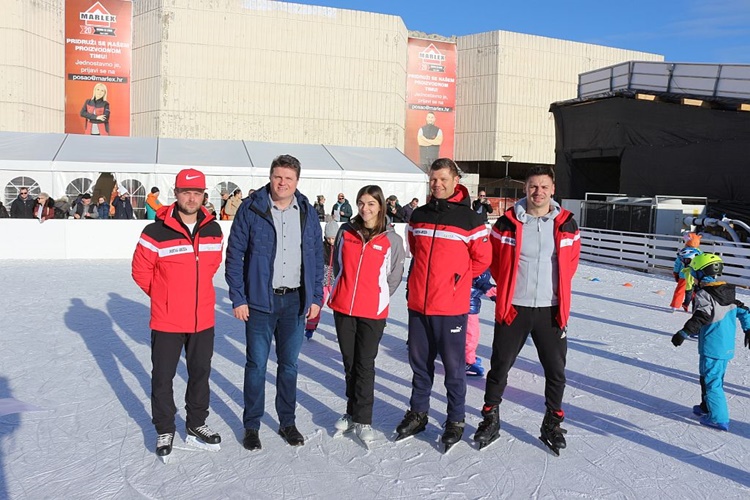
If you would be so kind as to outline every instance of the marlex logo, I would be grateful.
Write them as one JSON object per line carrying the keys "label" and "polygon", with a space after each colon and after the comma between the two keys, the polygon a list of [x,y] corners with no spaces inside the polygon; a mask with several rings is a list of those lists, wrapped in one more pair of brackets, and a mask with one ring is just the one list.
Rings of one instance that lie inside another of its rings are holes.
{"label": "marlex logo", "polygon": [[423,70],[444,73],[445,71],[445,65],[446,56],[432,43],[419,53],[418,56],[421,61]]}
{"label": "marlex logo", "polygon": [[117,22],[116,17],[107,10],[102,3],[97,1],[88,9],[84,12],[79,12],[79,19],[85,23],[81,26],[81,34],[115,36],[115,29],[111,26]]}

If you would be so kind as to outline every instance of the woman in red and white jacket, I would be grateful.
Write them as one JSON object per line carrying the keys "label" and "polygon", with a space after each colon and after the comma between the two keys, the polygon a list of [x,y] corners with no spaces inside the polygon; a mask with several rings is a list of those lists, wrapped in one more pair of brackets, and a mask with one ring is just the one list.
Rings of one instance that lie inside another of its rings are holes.
{"label": "woman in red and white jacket", "polygon": [[365,443],[375,439],[371,426],[374,395],[375,361],[388,314],[390,298],[396,290],[402,279],[405,255],[403,241],[386,222],[385,199],[380,186],[368,185],[361,188],[357,196],[358,214],[340,228],[334,247],[334,282],[329,305],[334,312],[334,319],[345,370],[347,405],[346,413],[335,423],[338,432],[356,431],[356,435]]}

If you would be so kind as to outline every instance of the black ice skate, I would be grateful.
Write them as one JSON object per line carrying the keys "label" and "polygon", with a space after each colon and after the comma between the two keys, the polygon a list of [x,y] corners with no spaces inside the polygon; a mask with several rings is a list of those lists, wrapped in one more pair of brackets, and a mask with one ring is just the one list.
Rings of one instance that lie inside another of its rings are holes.
{"label": "black ice skate", "polygon": [[461,440],[465,425],[463,420],[459,422],[453,421],[447,421],[444,426],[445,429],[441,440],[444,445],[444,453],[446,453],[457,443]]}
{"label": "black ice skate", "polygon": [[414,412],[408,409],[402,421],[396,429],[397,434],[396,441],[399,441],[417,434],[425,430],[428,419],[426,412]]}
{"label": "black ice skate", "polygon": [[494,405],[492,406],[485,406],[482,410],[483,421],[479,425],[477,431],[474,436],[474,441],[477,442],[480,450],[489,445],[498,439],[500,427],[499,414],[499,405]]}
{"label": "black ice skate", "polygon": [[157,457],[158,455],[164,464],[168,463],[169,459],[169,455],[171,454],[173,445],[174,433],[166,433],[158,435],[157,440],[156,451]]}
{"label": "black ice skate", "polygon": [[201,449],[209,451],[219,451],[221,439],[219,434],[215,432],[206,425],[205,424],[199,427],[189,427],[186,429],[187,435],[186,440],[186,444]]}
{"label": "black ice skate", "polygon": [[559,426],[564,420],[564,414],[562,410],[555,412],[547,410],[540,430],[541,434],[539,438],[556,456],[559,456],[559,450],[566,448],[566,441],[564,435],[568,431]]}

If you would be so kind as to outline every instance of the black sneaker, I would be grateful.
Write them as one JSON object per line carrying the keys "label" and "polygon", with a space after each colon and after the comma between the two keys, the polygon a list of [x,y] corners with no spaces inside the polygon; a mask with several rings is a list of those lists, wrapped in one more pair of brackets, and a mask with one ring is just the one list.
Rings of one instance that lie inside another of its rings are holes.
{"label": "black sneaker", "polygon": [[258,430],[254,429],[245,429],[243,440],[243,447],[250,451],[259,450],[262,448],[260,438],[259,440]]}
{"label": "black sneaker", "polygon": [[408,409],[402,421],[397,428],[396,431],[398,435],[396,440],[400,440],[417,434],[425,430],[428,421],[427,412],[415,412],[410,409]]}
{"label": "black sneaker", "polygon": [[193,436],[197,438],[205,443],[210,444],[218,444],[221,442],[221,438],[219,434],[213,431],[209,426],[205,424],[199,427],[187,427],[186,431],[189,436]]}
{"label": "black sneaker", "polygon": [[172,450],[173,441],[174,437],[174,433],[166,433],[158,435],[156,449],[156,454],[161,457],[164,457],[170,454]]}
{"label": "black sneaker", "polygon": [[278,432],[290,446],[300,446],[304,445],[304,438],[298,430],[295,425],[285,427],[281,427]]}

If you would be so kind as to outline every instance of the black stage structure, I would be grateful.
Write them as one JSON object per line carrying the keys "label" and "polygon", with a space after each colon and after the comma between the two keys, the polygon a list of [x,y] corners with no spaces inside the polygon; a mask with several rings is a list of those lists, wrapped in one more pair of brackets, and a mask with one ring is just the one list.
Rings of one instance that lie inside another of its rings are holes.
{"label": "black stage structure", "polygon": [[[750,65],[733,65],[726,67],[710,65],[629,62],[579,76],[579,98],[552,104],[550,110],[555,118],[557,197],[583,199],[586,193],[622,193],[632,196],[644,197],[660,195],[699,196],[709,198],[710,216],[720,217],[724,215],[750,222],[750,86]],[[683,76],[689,73],[704,74],[702,78]],[[592,74],[597,73],[598,82],[592,80]]]}

